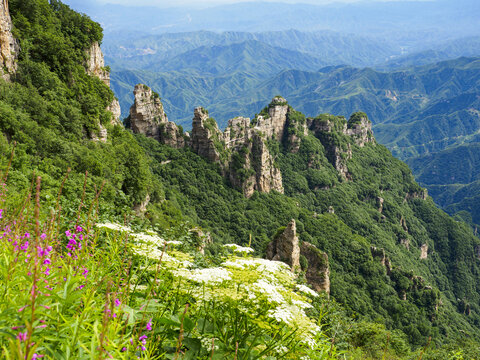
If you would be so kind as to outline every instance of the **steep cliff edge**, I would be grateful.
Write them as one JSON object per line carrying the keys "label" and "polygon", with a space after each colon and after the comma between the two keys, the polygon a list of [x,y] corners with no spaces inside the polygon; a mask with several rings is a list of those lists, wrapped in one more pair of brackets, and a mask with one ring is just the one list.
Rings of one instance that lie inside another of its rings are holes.
{"label": "steep cliff edge", "polygon": [[0,61],[1,63],[0,74],[6,81],[10,80],[10,76],[16,72],[17,68],[17,59],[19,51],[19,42],[13,37],[12,30],[12,22],[9,11],[8,0],[1,0],[0,5]]}
{"label": "steep cliff edge", "polygon": [[151,90],[148,86],[141,84],[135,85],[134,93],[135,101],[130,110],[130,115],[127,121],[127,125],[136,133],[140,133],[150,137],[154,138],[160,142],[176,148],[183,147],[185,143],[183,134],[179,127],[173,122],[169,122],[167,116],[164,111],[159,95]]}
{"label": "steep cliff edge", "polygon": [[[95,41],[87,51],[87,61],[85,65],[87,73],[91,76],[97,77],[106,85],[110,88],[110,74],[109,70],[105,65],[104,56],[100,47],[99,43]],[[121,111],[120,104],[117,98],[114,98],[109,106],[105,109],[112,113],[111,124],[114,125],[123,125],[120,119],[121,115]],[[108,133],[105,127],[100,124],[99,126],[100,130],[97,137],[94,133],[92,139],[104,142],[107,140]]]}

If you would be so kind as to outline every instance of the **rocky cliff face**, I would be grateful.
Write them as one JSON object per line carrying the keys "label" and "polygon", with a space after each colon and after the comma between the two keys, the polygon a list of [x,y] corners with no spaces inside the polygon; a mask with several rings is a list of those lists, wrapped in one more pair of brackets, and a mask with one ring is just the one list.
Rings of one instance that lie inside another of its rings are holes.
{"label": "rocky cliff face", "polygon": [[[213,118],[209,117],[208,111],[201,107],[195,108],[189,142],[184,143],[184,137],[179,134],[178,127],[168,120],[160,101],[151,90],[143,85],[137,85],[134,92],[135,102],[130,111],[130,125],[133,131],[152,137],[163,143],[176,147],[181,147],[187,144],[199,155],[219,164],[223,175],[228,178],[233,186],[242,191],[246,197],[252,196],[254,191],[265,192],[284,192],[281,172],[276,163],[275,155],[270,147],[271,141],[277,141],[288,151],[295,153],[299,151],[303,137],[312,132],[324,145],[327,158],[343,178],[347,180],[351,178],[347,164],[352,155],[352,147],[356,145],[362,147],[369,143],[375,144],[370,122],[364,113],[354,113],[348,122],[345,118],[326,115],[313,119],[308,119],[291,108],[283,97],[277,96],[271,102],[252,122],[249,118],[237,117],[229,121],[226,129],[222,132]],[[349,138],[341,144],[337,141],[339,136]]]}
{"label": "rocky cliff face", "polygon": [[375,144],[371,123],[364,113],[353,113],[348,122],[342,117],[337,117],[330,115],[322,115],[314,119],[307,119],[308,128],[314,133],[316,137],[320,139],[325,148],[328,160],[345,180],[350,180],[351,176],[348,170],[347,162],[352,158],[352,146],[348,143],[344,143],[343,146],[337,143],[337,135],[346,136],[352,139],[355,145],[362,147],[369,143]]}
{"label": "rocky cliff face", "polygon": [[[86,70],[89,75],[97,77],[109,87],[110,87],[110,73],[105,67],[104,57],[98,42],[94,42],[87,51],[87,57]],[[121,115],[121,108],[118,99],[114,98],[111,104],[105,110],[112,112],[111,125],[123,125],[120,119]],[[96,134],[91,134],[91,140],[98,141],[106,142],[108,137],[108,130],[101,124],[99,124],[99,132]]]}
{"label": "rocky cliff face", "polygon": [[209,117],[208,111],[201,107],[199,107],[194,110],[194,117],[192,122],[191,141],[190,143],[193,150],[199,155],[204,157],[213,162],[221,163],[221,151],[226,149],[223,140],[223,135],[218,128],[217,124],[213,119]]}
{"label": "rocky cliff face", "polygon": [[112,114],[112,118],[111,123],[114,125],[122,125],[121,119],[121,111],[120,104],[118,100],[115,97],[111,104],[107,107],[107,111],[110,111]]}
{"label": "rocky cliff face", "polygon": [[267,247],[267,258],[271,260],[280,261],[288,264],[293,272],[296,272],[300,270],[300,252],[299,239],[296,233],[296,224],[295,220],[292,220],[283,231],[278,235],[275,238]]}
{"label": "rocky cliff face", "polygon": [[[275,164],[275,159],[268,149],[266,142],[268,137],[280,137],[285,125],[288,106],[280,105],[273,105],[270,110],[277,120],[263,119],[262,125],[253,127],[249,118],[238,117],[230,120],[227,127],[223,133],[219,130],[215,120],[209,118],[207,110],[201,108],[197,108],[193,119],[191,135],[191,147],[198,154],[220,164],[222,171],[229,179],[233,186],[241,190],[246,197],[250,197],[255,191],[266,192],[277,191],[283,193],[283,188],[281,172]],[[283,115],[283,126],[278,120]]]}
{"label": "rocky cliff face", "polygon": [[169,122],[158,94],[154,93],[148,86],[141,84],[137,84],[134,89],[135,102],[130,109],[129,123],[133,132],[142,134],[156,139],[160,142],[173,147],[183,147],[185,144],[183,135],[175,123]]}
{"label": "rocky cliff face", "polygon": [[268,107],[268,116],[259,116],[257,119],[256,129],[264,133],[267,138],[274,138],[278,141],[282,140],[285,130],[287,123],[287,115],[289,108],[287,102],[283,97],[278,96],[273,98],[271,102]]}
{"label": "rocky cliff face", "polygon": [[105,68],[105,64],[104,57],[98,42],[94,42],[91,46],[87,51],[87,58],[88,58],[86,66],[88,75],[99,77],[98,78],[101,80],[108,86],[110,87],[110,75],[109,71]]}
{"label": "rocky cliff face", "polygon": [[302,269],[305,273],[306,280],[312,286],[315,291],[319,292],[324,291],[330,294],[330,274],[328,258],[327,254],[323,252],[310,243],[303,242],[300,246],[298,237],[296,233],[296,223],[293,219],[284,230],[276,236],[272,242],[267,246],[267,259],[281,261],[287,263],[291,268],[295,272],[300,270],[300,257],[303,256],[306,261],[306,268]]}
{"label": "rocky cliff face", "polygon": [[6,81],[10,80],[10,75],[14,74],[17,69],[17,59],[20,48],[17,40],[12,36],[12,22],[9,11],[8,4],[8,0],[1,0],[0,5],[0,74]]}

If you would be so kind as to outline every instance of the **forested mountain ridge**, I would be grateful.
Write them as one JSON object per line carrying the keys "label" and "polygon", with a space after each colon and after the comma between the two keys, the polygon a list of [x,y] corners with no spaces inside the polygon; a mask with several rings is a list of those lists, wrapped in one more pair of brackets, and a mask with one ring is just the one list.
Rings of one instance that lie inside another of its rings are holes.
{"label": "forested mountain ridge", "polygon": [[[8,168],[6,210],[29,206],[35,177],[42,178],[35,207],[25,208],[34,214],[31,233],[35,232],[35,221],[48,224],[49,215],[61,211],[68,221],[60,227],[55,250],[69,262],[69,250],[76,247],[69,229],[79,234],[77,211],[90,203],[97,220],[116,220],[140,229],[152,229],[158,234],[191,243],[192,254],[181,259],[195,272],[217,268],[225,259],[224,243],[252,244],[258,256],[264,256],[270,243],[286,232],[285,226],[294,222],[301,245],[318,247],[317,255],[327,253],[329,262],[316,263],[300,257],[299,282],[313,270],[324,275],[328,263],[331,300],[321,296],[306,313],[325,330],[328,341],[323,354],[314,353],[310,356],[332,357],[337,348],[356,358],[389,356],[394,359],[423,358],[450,358],[460,351],[468,358],[477,358],[480,317],[478,240],[465,223],[457,222],[438,209],[414,179],[408,167],[375,141],[367,115],[356,112],[348,118],[326,114],[307,118],[278,96],[252,119],[235,117],[223,133],[205,108],[196,108],[191,132],[187,135],[163,106],[159,95],[146,86],[138,85],[127,125],[131,131],[117,123],[111,107],[115,97],[107,85],[108,67],[103,67],[98,46],[102,39],[101,28],[84,15],[79,15],[58,1],[9,1],[13,25],[12,36],[20,42],[16,69],[8,69],[10,81],[0,80],[1,171]],[[119,358],[148,353],[159,357],[200,348],[200,336],[181,342],[182,328],[196,336],[206,321],[191,320],[198,302],[192,300],[191,293],[185,294],[185,306],[166,318],[154,311],[172,308],[171,296],[184,288],[162,289],[164,303],[128,286],[113,295],[111,284],[128,279],[132,270],[140,281],[148,276],[150,288],[157,284],[160,262],[146,263],[135,257],[120,260],[87,253],[90,272],[105,271],[112,281],[99,276],[95,284],[85,284],[89,292],[81,292],[89,274],[66,262],[61,271],[75,271],[71,277],[54,278],[51,300],[66,306],[41,307],[38,314],[59,309],[62,314],[35,328],[37,347],[49,356],[75,351],[77,358],[87,358],[109,345]],[[0,306],[9,305],[0,322],[2,353],[30,347],[22,323],[35,309],[15,302],[20,293],[29,301],[26,283],[35,286],[36,277],[24,272],[25,284],[8,290],[9,297],[0,300]],[[135,348],[126,351],[111,338],[107,342],[95,332],[116,321],[135,336]],[[94,239],[99,249],[108,243],[120,252],[129,252],[126,238],[102,236]],[[2,291],[16,283],[11,282],[9,256],[0,258]],[[145,317],[143,304],[153,301],[147,312],[154,315],[154,329],[148,318],[132,331],[131,322]],[[255,344],[256,339],[247,338],[236,349],[248,353],[250,341]],[[105,310],[121,311],[127,309],[117,320]],[[165,256],[157,243],[150,255]],[[60,332],[61,336],[41,336],[42,331]],[[231,356],[236,353],[235,343],[224,351]],[[230,335],[235,322],[223,324]],[[257,317],[243,318],[249,324],[256,324]],[[139,350],[148,336],[149,349]],[[272,340],[262,327],[262,339]],[[5,240],[4,253],[13,246]],[[203,358],[211,357],[208,346]],[[217,337],[208,332],[207,340]],[[71,317],[72,323],[61,322]]]}
{"label": "forested mountain ridge", "polygon": [[[467,147],[478,142],[478,131],[480,127],[479,98],[478,58],[461,58],[443,62],[387,72],[383,72],[368,68],[360,69],[347,66],[331,66],[312,71],[292,69],[282,71],[272,76],[256,76],[244,66],[254,66],[255,62],[242,63],[244,71],[226,72],[218,76],[186,74],[177,72],[159,73],[136,71],[113,72],[113,87],[120,96],[125,115],[131,101],[131,87],[137,83],[146,83],[161,94],[167,112],[188,130],[190,126],[191,108],[202,105],[208,106],[212,115],[219,120],[219,127],[225,127],[227,119],[238,115],[253,116],[263,105],[263,100],[282,93],[295,108],[311,116],[323,112],[327,112],[347,116],[359,109],[365,111],[374,124],[377,139],[391,150],[394,155],[406,160],[413,165],[416,157],[439,152],[460,146]],[[437,186],[433,189],[433,185],[447,185],[457,183],[451,181],[441,184],[432,177],[428,179],[426,170],[421,176],[418,166],[413,166],[414,173],[423,184],[431,189],[435,200],[452,214],[461,210],[468,210],[478,224],[478,213],[474,205],[461,205],[461,193],[468,198],[475,197],[475,192],[456,191],[456,197],[442,195],[446,187]],[[444,162],[436,161],[437,171],[443,174],[451,173]],[[447,194],[454,190],[450,186]]]}
{"label": "forested mountain ridge", "polygon": [[[141,140],[147,152],[163,164],[154,170],[168,185],[167,199],[177,202],[185,213],[223,239],[247,239],[250,232],[256,248],[264,248],[278,225],[284,227],[292,213],[300,227],[300,240],[310,242],[328,253],[331,269],[331,294],[354,311],[365,314],[373,311],[385,314],[387,323],[393,322],[407,333],[411,342],[429,327],[440,335],[447,329],[436,329],[433,313],[425,318],[431,325],[417,321],[415,327],[404,327],[394,320],[396,311],[411,325],[418,313],[414,308],[420,304],[430,303],[436,309],[435,291],[417,276],[422,275],[433,285],[443,287],[450,280],[434,280],[439,272],[433,268],[451,269],[450,256],[466,245],[465,238],[452,248],[445,243],[451,230],[463,232],[472,242],[463,258],[478,264],[477,251],[478,241],[466,225],[451,220],[439,210],[416,183],[407,167],[392,157],[386,149],[372,140],[371,125],[364,114],[356,113],[347,122],[344,118],[326,115],[308,119],[288,105],[285,99],[277,97],[252,121],[241,117],[232,119],[223,134],[204,108],[195,109],[192,131],[185,137],[187,150],[162,147],[162,136],[153,136],[156,140]],[[352,236],[360,236],[356,242],[342,245],[327,240],[343,227]],[[152,101],[151,117],[130,118],[128,122],[150,124],[161,129],[163,125],[153,110],[155,106]],[[353,263],[342,255],[345,247],[364,254]],[[378,256],[381,273],[357,273],[359,265],[363,270],[374,265]],[[361,275],[367,282],[359,288],[351,282],[354,278],[349,270]],[[468,274],[459,274],[451,284],[459,290],[455,284]],[[355,303],[344,291],[348,288],[355,293]],[[398,303],[399,308],[388,303],[406,298],[407,303]],[[242,192],[235,195],[227,190],[230,185]],[[133,104],[130,114],[137,114],[137,104]],[[333,230],[331,221],[339,221],[337,230]],[[374,297],[376,290],[383,294],[381,298]],[[319,227],[329,235],[320,236]],[[438,226],[442,221],[447,221],[442,230]],[[213,179],[209,168],[218,173]],[[373,303],[366,299],[372,296],[377,300]],[[442,316],[456,316],[446,311]],[[450,301],[441,297],[443,305]],[[269,187],[261,187],[259,180]],[[188,148],[202,157],[197,157]]]}

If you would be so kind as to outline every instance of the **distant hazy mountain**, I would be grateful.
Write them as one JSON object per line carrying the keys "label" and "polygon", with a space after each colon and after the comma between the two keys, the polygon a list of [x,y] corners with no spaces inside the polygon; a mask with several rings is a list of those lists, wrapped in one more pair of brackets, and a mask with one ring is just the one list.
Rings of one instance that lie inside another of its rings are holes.
{"label": "distant hazy mountain", "polygon": [[[401,43],[405,47],[423,49],[430,42],[480,34],[478,23],[480,16],[480,3],[475,0],[399,1],[360,2],[345,4],[312,5],[265,2],[247,2],[211,7],[202,6],[201,2],[196,6],[168,8],[110,5],[96,6],[76,0],[65,0],[77,9],[87,12],[103,25],[107,33],[118,31],[130,30],[152,34],[206,30],[221,31],[238,31],[257,32],[283,30],[294,28],[305,31],[328,30],[387,38]],[[460,20],[462,26],[457,26]]]}
{"label": "distant hazy mountain", "polygon": [[316,32],[303,32],[296,30],[257,33],[239,32],[225,32],[219,33],[207,31],[184,33],[170,33],[158,35],[142,36],[132,36],[128,39],[120,35],[110,36],[105,39],[103,47],[108,63],[117,69],[150,69],[155,66],[159,68],[166,59],[171,59],[179,55],[202,47],[207,48],[218,46],[224,46],[251,41],[261,42],[268,46],[279,47],[304,53],[321,59],[324,64],[346,64],[358,66],[366,66],[378,63],[383,63],[390,58],[401,53],[400,47],[393,45],[389,42],[372,38],[326,31]]}
{"label": "distant hazy mountain", "polygon": [[464,56],[471,57],[480,56],[480,37],[470,37],[457,39],[437,44],[430,49],[398,57],[388,61],[384,64],[376,66],[377,69],[389,70],[409,67],[414,66],[419,66],[456,58]]}

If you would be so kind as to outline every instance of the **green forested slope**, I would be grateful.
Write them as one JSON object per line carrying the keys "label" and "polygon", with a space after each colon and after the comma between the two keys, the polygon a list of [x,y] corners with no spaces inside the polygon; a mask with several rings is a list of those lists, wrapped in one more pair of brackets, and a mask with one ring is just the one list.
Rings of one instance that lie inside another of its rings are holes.
{"label": "green forested slope", "polygon": [[[355,358],[380,358],[387,347],[392,358],[416,357],[432,336],[425,358],[448,358],[461,349],[469,359],[478,358],[478,338],[480,323],[480,260],[476,252],[480,243],[465,223],[457,222],[435,207],[431,199],[422,200],[420,188],[406,165],[393,157],[385,147],[372,143],[360,147],[349,137],[340,132],[317,137],[311,133],[303,135],[299,152],[293,153],[285,142],[270,141],[268,145],[283,175],[285,194],[257,192],[247,200],[224,179],[218,166],[194,154],[189,148],[174,149],[110,124],[111,114],[105,110],[114,96],[103,82],[85,73],[86,52],[94,41],[101,41],[101,28],[87,17],[76,13],[57,1],[33,0],[29,1],[11,0],[10,9],[21,48],[18,71],[10,83],[2,81],[0,94],[1,168],[7,168],[11,151],[15,146],[15,153],[8,177],[7,207],[18,205],[29,190],[34,174],[42,177],[42,218],[54,209],[62,179],[70,171],[61,196],[62,213],[73,217],[81,202],[85,174],[88,170],[86,204],[102,188],[99,217],[147,225],[174,235],[196,225],[212,233],[214,242],[207,250],[214,255],[220,251],[218,244],[230,242],[248,244],[251,234],[252,244],[260,256],[279,228],[296,218],[300,240],[311,242],[328,253],[331,271],[331,296],[344,310],[328,324],[328,330]],[[344,153],[351,179],[346,182],[330,163],[325,144],[333,144],[353,153],[351,159]],[[372,252],[372,246],[383,248],[392,265],[389,271]],[[131,208],[144,200],[148,193],[151,201],[142,217],[135,217]],[[101,124],[107,128],[108,136],[106,143],[90,139]],[[320,120],[328,118],[341,130],[345,118],[321,115]],[[293,112],[289,121],[303,123],[306,119],[299,113]],[[428,244],[428,259],[420,259],[420,246]],[[194,264],[201,268],[205,259],[199,255]],[[384,200],[381,212],[377,203],[380,196]],[[338,336],[332,322],[342,330]]]}

